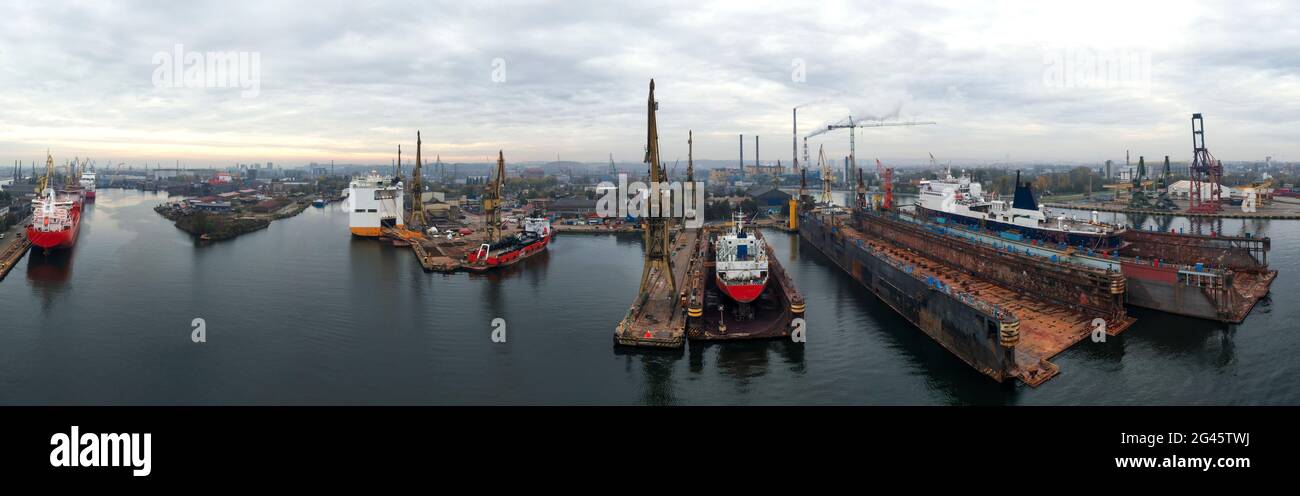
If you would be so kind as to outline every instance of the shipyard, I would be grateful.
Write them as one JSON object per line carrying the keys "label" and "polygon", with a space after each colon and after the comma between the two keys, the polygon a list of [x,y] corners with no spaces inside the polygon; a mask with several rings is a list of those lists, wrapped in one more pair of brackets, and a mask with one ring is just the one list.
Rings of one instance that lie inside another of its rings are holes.
{"label": "shipyard", "polygon": [[[1045,22],[1008,20],[1000,8],[873,9],[850,4],[767,16],[765,7],[706,4],[648,10],[513,6],[511,16],[431,8],[229,7],[230,19],[192,27],[192,13],[157,9],[172,24],[153,36],[134,19],[109,21],[113,42],[48,43],[2,53],[13,86],[0,161],[0,404],[797,405],[1300,405],[1296,291],[1300,286],[1300,152],[1292,136],[1294,75],[1259,61],[1290,46],[1229,53],[1210,35],[1172,43],[1149,28],[1201,30],[1202,11],[1111,17],[1088,10],[1026,13]],[[62,14],[34,6],[19,17],[64,32]],[[1263,64],[1252,77],[1230,77],[1249,64]],[[550,13],[573,22],[524,22]],[[1254,6],[1261,19],[1291,14]]]}
{"label": "shipyard", "polygon": [[[816,339],[825,298],[801,286],[784,265],[797,260],[773,247],[782,243],[800,245],[799,256],[825,259],[829,277],[845,278],[864,290],[853,299],[880,303],[907,324],[894,332],[916,332],[991,383],[1017,383],[1036,389],[1073,371],[1057,363],[1071,348],[1095,346],[1145,330],[1134,308],[1231,325],[1243,324],[1269,296],[1280,271],[1270,267],[1271,236],[1245,230],[1230,233],[1219,224],[1202,227],[1203,216],[1272,202],[1290,191],[1256,179],[1236,206],[1222,195],[1223,167],[1205,148],[1201,113],[1192,116],[1193,164],[1186,169],[1212,193],[1195,192],[1185,207],[1172,200],[1176,175],[1167,162],[1158,172],[1147,171],[1144,158],[1119,182],[1098,181],[1129,200],[1109,218],[1093,203],[1048,203],[1034,187],[1055,172],[1029,176],[1019,169],[996,171],[995,181],[980,181],[972,171],[954,171],[930,154],[928,162],[906,171],[875,160],[874,170],[855,165],[859,129],[943,124],[932,121],[873,121],[844,118],[799,135],[798,110],[793,111],[793,166],[761,162],[759,136],[752,137],[752,163],[745,156],[746,136],[740,134],[738,167],[696,170],[693,132],[687,132],[685,168],[662,158],[658,100],[651,80],[645,113],[645,156],[641,166],[595,165],[581,180],[570,164],[554,164],[563,181],[541,166],[509,167],[504,149],[460,178],[459,165],[426,160],[422,131],[415,132],[413,161],[397,144],[389,167],[320,165],[289,171],[259,165],[190,172],[143,168],[141,181],[121,180],[135,170],[76,157],[58,167],[51,152],[42,173],[15,165],[11,185],[34,181],[26,197],[10,195],[11,209],[31,212],[24,231],[5,240],[2,267],[7,275],[29,251],[28,283],[52,274],[66,281],[79,229],[94,230],[92,217],[133,195],[168,195],[152,209],[190,238],[198,250],[242,243],[242,238],[313,212],[341,211],[347,227],[334,234],[357,248],[380,249],[430,277],[493,277],[492,285],[507,285],[548,264],[553,252],[609,236],[636,241],[643,255],[619,263],[640,273],[619,318],[610,319],[615,355],[767,341],[805,347],[805,328]],[[812,161],[807,140],[847,129],[850,154],[839,171],[821,142]],[[1155,205],[1161,217],[1189,213],[1190,225],[1178,228],[1143,219]]]}

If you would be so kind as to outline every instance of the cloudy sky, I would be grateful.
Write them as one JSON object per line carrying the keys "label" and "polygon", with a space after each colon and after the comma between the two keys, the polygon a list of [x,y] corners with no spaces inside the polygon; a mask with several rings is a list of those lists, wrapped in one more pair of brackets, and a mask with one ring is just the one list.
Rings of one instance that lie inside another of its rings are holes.
{"label": "cloudy sky", "polygon": [[[40,160],[48,147],[58,160],[76,155],[110,162],[215,165],[272,161],[290,166],[308,162],[389,163],[398,144],[413,156],[415,131],[423,131],[425,152],[450,161],[483,161],[503,148],[508,161],[640,159],[644,145],[646,84],[655,77],[664,159],[685,159],[687,130],[694,130],[696,158],[736,158],[738,134],[746,135],[746,156],[752,159],[752,135],[762,135],[762,158],[790,162],[792,107],[800,107],[800,134],[842,118],[935,121],[938,125],[860,130],[858,157],[920,162],[931,152],[945,161],[1122,161],[1125,153],[1186,159],[1190,154],[1189,114],[1204,112],[1209,149],[1222,160],[1300,159],[1300,6],[1286,2],[1027,1],[685,2],[482,1],[435,2],[219,1],[214,2],[0,1],[3,27],[0,31],[0,160]],[[256,86],[233,88],[158,84],[159,74],[180,44],[183,58],[242,51],[251,61],[240,68]],[[840,130],[809,140],[833,157],[848,155],[848,133]]]}

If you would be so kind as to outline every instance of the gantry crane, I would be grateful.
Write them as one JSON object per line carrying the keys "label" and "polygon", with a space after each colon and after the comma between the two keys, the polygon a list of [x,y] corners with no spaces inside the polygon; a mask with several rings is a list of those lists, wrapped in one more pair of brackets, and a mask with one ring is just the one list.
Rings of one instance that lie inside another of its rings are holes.
{"label": "gantry crane", "polygon": [[1190,205],[1187,211],[1195,213],[1215,213],[1221,210],[1221,190],[1220,185],[1223,172],[1222,164],[1209,153],[1204,140],[1204,125],[1201,113],[1193,113],[1191,121],[1192,127],[1194,155],[1192,164],[1189,168],[1191,177]]}
{"label": "gantry crane", "polygon": [[[902,122],[867,121],[863,122],[855,121],[851,115],[835,123],[828,124],[804,137],[804,159],[805,163],[809,162],[807,139],[838,129],[850,129],[850,140],[849,138],[850,153],[849,160],[852,170],[857,170],[855,138],[856,129],[905,126],[934,125],[938,123],[930,121],[920,122],[916,121]],[[846,177],[846,181],[851,180]]]}

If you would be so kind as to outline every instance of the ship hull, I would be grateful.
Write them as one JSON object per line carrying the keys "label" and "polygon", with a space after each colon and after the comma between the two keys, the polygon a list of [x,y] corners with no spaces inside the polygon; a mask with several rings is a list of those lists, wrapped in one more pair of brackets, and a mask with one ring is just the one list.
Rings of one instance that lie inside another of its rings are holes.
{"label": "ship hull", "polygon": [[974,217],[951,212],[945,212],[915,205],[916,212],[920,216],[939,223],[952,222],[971,227],[978,228],[1048,243],[1065,243],[1070,246],[1081,246],[1098,250],[1118,249],[1122,243],[1122,237],[1119,233],[1105,234],[1094,234],[1030,227]]}
{"label": "ship hull", "polygon": [[836,227],[825,224],[817,214],[801,214],[799,231],[801,238],[814,247],[841,269],[905,319],[970,366],[998,381],[1013,377],[1013,360],[1000,345],[997,337],[1000,323],[998,319],[958,300],[947,292],[934,290],[921,280],[838,232]]}
{"label": "ship hull", "polygon": [[748,303],[753,301],[758,298],[766,286],[766,282],[753,284],[727,284],[720,276],[716,278],[716,283],[722,292],[735,301],[741,303]]}
{"label": "ship hull", "polygon": [[477,258],[476,252],[468,254],[466,268],[475,271],[485,271],[511,265],[545,250],[553,236],[553,234],[542,237],[531,243],[497,254],[490,254],[482,259]]}
{"label": "ship hull", "polygon": [[58,231],[43,231],[38,229],[34,226],[29,226],[26,231],[26,235],[33,245],[44,250],[49,250],[68,249],[74,246],[79,232],[79,218],[77,218],[69,229]]}

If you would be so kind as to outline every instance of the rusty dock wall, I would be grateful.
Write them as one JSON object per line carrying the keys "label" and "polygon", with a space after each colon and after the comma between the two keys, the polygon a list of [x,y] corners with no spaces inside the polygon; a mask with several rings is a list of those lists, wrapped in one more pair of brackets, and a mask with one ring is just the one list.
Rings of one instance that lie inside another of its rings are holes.
{"label": "rusty dock wall", "polygon": [[1172,233],[1129,229],[1122,234],[1125,245],[1120,251],[1123,256],[1156,259],[1187,265],[1202,263],[1209,267],[1229,269],[1238,272],[1269,273],[1267,254],[1271,247],[1271,240],[1267,237],[1249,237]]}
{"label": "rusty dock wall", "polygon": [[[1099,286],[1098,280],[1115,281],[1111,275],[1096,280],[1097,273],[1066,265],[1066,272],[1049,272],[1050,276],[1072,281],[1091,291],[1112,295],[1102,298],[1104,304],[1068,300],[1061,303],[1037,293],[999,283],[995,277],[1012,277],[1011,272],[1033,275],[1040,270],[1027,262],[1049,262],[1015,258],[979,252],[975,243],[959,239],[931,239],[924,228],[907,229],[901,224],[873,222],[859,232],[857,224],[863,221],[840,209],[810,211],[800,216],[801,236],[911,323],[975,369],[999,381],[1014,377],[1031,386],[1039,385],[1059,373],[1060,369],[1048,360],[1094,334],[1097,315],[1111,314],[1118,304],[1108,285]],[[1105,319],[1104,332],[1115,336],[1130,327],[1135,320],[1121,312],[1117,318]],[[986,267],[965,267],[973,261]]]}
{"label": "rusty dock wall", "polygon": [[980,279],[997,284],[1026,296],[1037,298],[1078,313],[1117,322],[1125,321],[1124,295],[1126,279],[1122,273],[1032,255],[1023,250],[1018,250],[1010,243],[997,245],[980,243],[935,232],[923,225],[896,219],[893,214],[856,211],[854,217],[860,230],[870,236],[891,241],[901,247],[924,254],[928,257]]}
{"label": "rusty dock wall", "polygon": [[954,286],[959,282],[944,276],[942,267],[922,257],[913,255],[882,240],[870,238],[853,229],[849,215],[832,211],[814,210],[800,214],[800,236],[891,308],[958,358],[980,372],[1000,382],[1009,379],[1019,379],[1034,387],[1056,375],[1060,369],[1041,357],[1017,349],[1023,340],[1023,324],[1017,312],[975,292]]}

